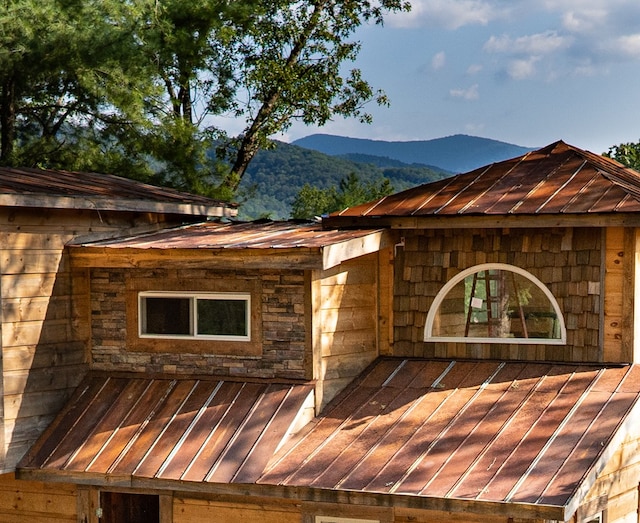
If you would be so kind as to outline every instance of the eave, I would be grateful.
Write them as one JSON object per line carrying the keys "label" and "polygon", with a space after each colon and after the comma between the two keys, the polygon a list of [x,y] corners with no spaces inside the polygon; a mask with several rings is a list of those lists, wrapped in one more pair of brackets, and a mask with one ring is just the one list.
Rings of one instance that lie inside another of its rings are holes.
{"label": "eave", "polygon": [[[393,244],[392,232],[386,230],[365,231],[350,238],[333,241],[328,241],[323,244],[301,242],[298,246],[293,247],[267,241],[259,247],[226,247],[222,244],[202,247],[194,245],[190,248],[176,248],[166,244],[160,244],[142,247],[132,247],[116,240],[107,244],[93,245],[89,244],[69,246],[72,264],[76,267],[127,268],[156,268],[168,265],[192,268],[228,267],[232,265],[241,268],[270,268],[329,269],[351,259],[376,252]],[[189,238],[189,231],[185,228],[184,237]]]}
{"label": "eave", "polygon": [[56,209],[131,212],[162,214],[171,214],[203,217],[236,217],[237,211],[236,207],[220,204],[209,205],[194,203],[164,202],[140,199],[135,200],[88,196],[65,196],[55,195],[51,196],[38,194],[1,194],[0,199],[0,207],[49,208]]}
{"label": "eave", "polygon": [[391,216],[371,217],[339,216],[335,215],[325,219],[325,227],[348,228],[370,228],[374,227],[396,229],[461,229],[484,228],[492,229],[509,228],[547,228],[570,227],[640,227],[640,213],[597,213],[593,214],[522,215],[474,215],[444,216]]}

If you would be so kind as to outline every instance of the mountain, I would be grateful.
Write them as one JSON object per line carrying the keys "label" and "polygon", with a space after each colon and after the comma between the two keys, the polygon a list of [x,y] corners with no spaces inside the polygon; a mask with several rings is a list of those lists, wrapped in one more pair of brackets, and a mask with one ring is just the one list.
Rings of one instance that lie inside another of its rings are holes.
{"label": "mountain", "polygon": [[460,134],[436,139],[420,141],[389,141],[362,139],[323,134],[314,134],[295,141],[291,144],[325,153],[332,156],[361,155],[384,157],[410,164],[418,164],[436,166],[452,173],[466,172],[485,165],[522,155],[533,149],[490,139]]}
{"label": "mountain", "polygon": [[240,186],[240,219],[254,219],[265,217],[276,219],[289,219],[292,204],[300,189],[307,184],[323,189],[337,185],[350,174],[354,173],[363,181],[375,181],[384,177],[389,179],[395,192],[449,176],[453,173],[439,168],[417,164],[410,165],[394,159],[365,155],[346,155],[342,157],[331,156],[317,151],[277,141],[273,149],[260,151],[250,164]]}

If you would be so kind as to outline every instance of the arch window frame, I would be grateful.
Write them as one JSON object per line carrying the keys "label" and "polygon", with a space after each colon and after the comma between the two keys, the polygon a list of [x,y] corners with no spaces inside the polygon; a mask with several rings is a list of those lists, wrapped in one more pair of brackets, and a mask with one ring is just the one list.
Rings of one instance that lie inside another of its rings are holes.
{"label": "arch window frame", "polygon": [[[533,344],[556,345],[565,345],[567,337],[564,316],[556,299],[546,285],[531,273],[519,267],[502,263],[485,263],[470,267],[462,271],[449,280],[436,295],[427,315],[423,338],[425,342],[483,343],[498,344]],[[515,273],[529,280],[543,292],[549,301],[556,315],[559,326],[560,338],[545,338],[535,337],[531,338],[515,337],[488,337],[466,336],[433,336],[433,329],[436,317],[444,300],[452,289],[466,278],[476,273],[493,270],[498,270]]]}

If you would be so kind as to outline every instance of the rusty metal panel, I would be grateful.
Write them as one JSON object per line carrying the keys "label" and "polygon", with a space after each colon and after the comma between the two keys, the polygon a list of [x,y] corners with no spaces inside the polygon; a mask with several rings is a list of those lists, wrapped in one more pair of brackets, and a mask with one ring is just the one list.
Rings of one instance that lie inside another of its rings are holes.
{"label": "rusty metal panel", "polygon": [[279,222],[226,223],[209,222],[160,231],[160,232],[122,239],[100,241],[75,247],[89,248],[94,247],[106,248],[163,249],[288,249],[300,248],[317,249],[337,243],[363,237],[378,231],[373,229],[339,230],[334,229],[324,230],[321,223],[283,221]]}
{"label": "rusty metal panel", "polygon": [[87,377],[69,404],[18,468],[77,476],[84,472],[121,478],[125,475],[203,483],[252,483],[467,500],[563,507],[573,498],[590,470],[603,465],[598,460],[640,397],[640,367],[553,363],[400,359],[380,359],[337,398],[297,441],[277,450],[312,386],[262,382],[248,383],[211,380]]}
{"label": "rusty metal panel", "polygon": [[210,206],[214,201],[206,197],[184,193],[168,188],[155,186],[113,175],[45,169],[29,168],[15,168],[1,167],[0,172],[0,193],[12,194],[77,197],[91,197],[133,200],[201,204]]}
{"label": "rusty metal panel", "polygon": [[633,366],[608,368],[592,365],[510,362],[383,360],[366,374],[357,385],[344,393],[294,446],[273,461],[258,483],[378,493],[498,502],[519,502],[561,507],[569,500],[638,399],[638,368]]}
{"label": "rusty metal panel", "polygon": [[469,172],[407,190],[371,203],[347,209],[334,216],[370,217],[413,216],[493,215],[526,214],[640,212],[640,174],[624,167],[615,161],[560,142],[556,142],[544,148],[513,159],[500,162]]}
{"label": "rusty metal panel", "polygon": [[267,461],[286,437],[289,428],[313,389],[311,384],[281,384],[266,382],[247,383],[209,379],[121,377],[115,378],[90,375],[81,384],[65,409],[18,466],[25,469],[59,473],[62,477],[84,473],[104,476],[108,482],[109,475],[193,481],[233,481],[236,476],[244,482],[254,482],[262,472]]}

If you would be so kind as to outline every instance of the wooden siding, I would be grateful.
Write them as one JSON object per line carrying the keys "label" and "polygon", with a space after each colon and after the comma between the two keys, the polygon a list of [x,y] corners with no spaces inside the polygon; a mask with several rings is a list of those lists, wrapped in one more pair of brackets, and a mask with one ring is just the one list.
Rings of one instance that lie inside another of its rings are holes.
{"label": "wooden siding", "polygon": [[4,395],[0,405],[2,420],[0,435],[0,470],[9,471],[53,418],[84,374],[88,360],[87,342],[89,337],[87,276],[85,269],[78,270],[71,268],[65,247],[70,241],[80,238],[103,238],[121,234],[154,230],[165,223],[165,217],[138,213],[112,213],[107,211],[0,208],[0,339],[2,346],[2,378],[0,392]]}
{"label": "wooden siding", "polygon": [[40,482],[22,481],[16,481],[11,473],[0,476],[0,523],[17,523],[21,522],[32,523],[75,523],[77,519],[76,487],[68,484],[55,484],[54,486]]}
{"label": "wooden siding", "polygon": [[[445,230],[406,232],[404,249],[398,250],[395,271],[394,310],[394,355],[399,356],[498,359],[587,362],[610,361],[629,361],[616,347],[621,343],[611,334],[612,343],[601,349],[602,269],[603,230],[596,228],[557,228],[552,229]],[[527,270],[547,286],[558,302],[567,326],[567,346],[533,344],[529,345],[452,343],[427,343],[423,341],[426,316],[435,297],[448,280],[466,268],[483,263],[505,263]],[[620,307],[617,300],[612,306]]]}
{"label": "wooden siding", "polygon": [[173,523],[301,523],[301,516],[299,508],[292,504],[282,501],[277,503],[271,502],[256,503],[248,502],[224,502],[176,497],[173,504]]}
{"label": "wooden siding", "polygon": [[318,411],[367,367],[379,354],[379,339],[388,322],[378,322],[379,317],[385,315],[380,310],[378,289],[379,275],[379,265],[378,254],[373,254],[352,260],[330,270],[317,273],[313,301],[314,342],[317,365],[315,377],[318,381]]}
{"label": "wooden siding", "polygon": [[[304,308],[306,287],[304,271],[293,269],[285,272],[279,270],[145,269],[91,269],[91,366],[96,369],[112,371],[167,372],[182,374],[201,374],[206,373],[222,376],[307,379],[311,377],[311,359],[305,326],[305,313]],[[137,336],[137,292],[151,290],[180,291],[228,291],[233,290],[251,290],[253,304],[259,309],[253,313],[253,342],[239,342],[154,340],[154,347],[140,345]]]}
{"label": "wooden siding", "polygon": [[598,480],[587,496],[585,501],[578,511],[578,517],[587,517],[603,510],[607,510],[607,523],[625,523],[629,521],[637,521],[637,516],[640,503],[638,495],[640,486],[640,439],[635,435],[630,435],[615,453],[607,465],[602,471]]}

